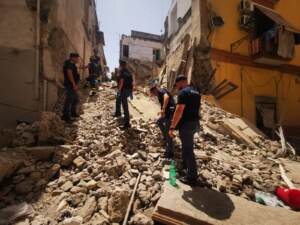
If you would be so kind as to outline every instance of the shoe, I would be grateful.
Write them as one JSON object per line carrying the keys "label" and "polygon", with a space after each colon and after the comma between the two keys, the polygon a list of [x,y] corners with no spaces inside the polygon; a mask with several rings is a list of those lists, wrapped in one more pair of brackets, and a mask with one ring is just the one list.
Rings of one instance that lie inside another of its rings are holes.
{"label": "shoe", "polygon": [[181,183],[182,182],[184,184],[186,184],[190,186],[198,186],[198,182],[197,179],[190,179],[185,176],[184,177],[180,177],[179,179]]}
{"label": "shoe", "polygon": [[123,130],[125,130],[131,128],[131,124],[126,124],[120,128]]}
{"label": "shoe", "polygon": [[74,120],[72,118],[64,116],[62,116],[61,119],[67,123],[70,124],[74,122]]}
{"label": "shoe", "polygon": [[81,116],[76,113],[75,114],[71,114],[71,117],[75,118],[79,118]]}
{"label": "shoe", "polygon": [[173,159],[174,158],[174,154],[170,153],[164,153],[164,158],[169,159]]}
{"label": "shoe", "polygon": [[122,116],[120,115],[122,114],[118,114],[117,113],[113,114],[113,117],[117,118]]}

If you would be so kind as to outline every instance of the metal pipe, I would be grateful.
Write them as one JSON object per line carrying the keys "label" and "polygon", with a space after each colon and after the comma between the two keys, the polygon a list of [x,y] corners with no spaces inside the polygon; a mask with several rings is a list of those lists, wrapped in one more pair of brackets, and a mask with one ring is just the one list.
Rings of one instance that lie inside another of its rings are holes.
{"label": "metal pipe", "polygon": [[35,74],[35,83],[34,81],[35,87],[35,97],[38,101],[39,97],[39,83],[40,63],[40,0],[37,0],[37,5],[36,22],[36,57]]}

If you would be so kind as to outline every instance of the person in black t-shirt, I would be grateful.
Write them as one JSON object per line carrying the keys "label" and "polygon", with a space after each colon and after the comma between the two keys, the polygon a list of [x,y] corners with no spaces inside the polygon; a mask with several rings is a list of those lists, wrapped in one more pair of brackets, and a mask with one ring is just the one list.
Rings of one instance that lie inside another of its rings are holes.
{"label": "person in black t-shirt", "polygon": [[78,90],[78,84],[80,81],[80,75],[77,68],[76,64],[79,63],[80,58],[79,54],[75,53],[71,53],[70,55],[70,59],[69,59],[65,61],[63,66],[64,80],[64,86],[66,90],[66,98],[63,111],[63,115],[62,119],[66,121],[67,122],[72,122],[71,116],[72,117],[74,118],[79,116],[76,111],[77,109],[77,105],[79,101]]}
{"label": "person in black t-shirt", "polygon": [[125,61],[121,60],[120,61],[120,72],[119,76],[118,89],[120,96],[121,101],[123,110],[124,112],[124,121],[125,119],[124,127],[122,128],[126,129],[131,127],[130,122],[130,118],[128,106],[128,97],[132,97],[133,85],[133,78],[131,74],[127,68],[127,65]]}
{"label": "person in black t-shirt", "polygon": [[170,93],[167,89],[163,88],[159,88],[155,86],[150,89],[150,93],[158,98],[159,104],[160,102],[161,108],[160,117],[157,122],[158,126],[160,129],[166,142],[166,148],[165,157],[168,158],[173,158],[174,154],[173,149],[173,140],[168,134],[171,123],[172,118],[175,108],[175,102],[172,95]]}
{"label": "person in black t-shirt", "polygon": [[201,102],[201,97],[199,92],[193,88],[188,86],[187,77],[181,75],[176,78],[175,85],[178,90],[178,100],[176,108],[169,133],[170,137],[174,137],[174,130],[177,129],[179,130],[179,137],[181,141],[182,145],[182,157],[184,169],[186,169],[186,175],[179,180],[182,182],[191,185],[196,185],[198,177],[197,170],[197,166],[194,153],[194,134],[200,129],[199,122],[199,114]]}

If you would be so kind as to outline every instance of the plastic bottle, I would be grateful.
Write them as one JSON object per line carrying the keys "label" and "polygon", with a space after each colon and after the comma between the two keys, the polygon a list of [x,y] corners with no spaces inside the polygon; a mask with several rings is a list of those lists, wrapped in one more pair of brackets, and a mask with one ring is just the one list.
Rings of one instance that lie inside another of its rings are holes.
{"label": "plastic bottle", "polygon": [[172,160],[170,165],[169,172],[169,182],[172,186],[176,186],[176,169],[175,165],[174,160]]}

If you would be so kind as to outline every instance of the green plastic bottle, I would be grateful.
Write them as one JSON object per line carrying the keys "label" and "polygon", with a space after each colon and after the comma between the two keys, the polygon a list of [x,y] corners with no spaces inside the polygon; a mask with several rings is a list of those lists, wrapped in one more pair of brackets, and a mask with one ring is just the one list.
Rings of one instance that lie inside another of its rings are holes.
{"label": "green plastic bottle", "polygon": [[169,182],[172,186],[176,186],[177,185],[176,182],[176,169],[174,160],[172,160],[170,165],[169,172]]}

